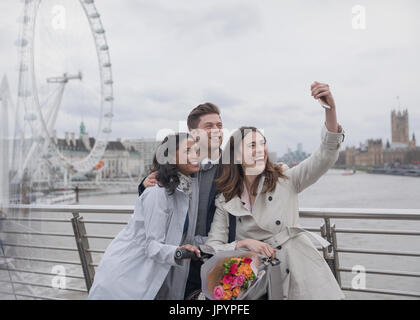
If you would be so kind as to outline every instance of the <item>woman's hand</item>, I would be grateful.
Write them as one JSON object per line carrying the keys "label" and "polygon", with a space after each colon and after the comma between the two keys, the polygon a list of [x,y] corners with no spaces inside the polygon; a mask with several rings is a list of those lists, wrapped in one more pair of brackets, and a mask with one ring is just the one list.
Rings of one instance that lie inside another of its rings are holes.
{"label": "woman's hand", "polygon": [[145,188],[154,186],[157,182],[158,184],[157,178],[156,180],[157,171],[155,171],[153,172],[147,176],[143,183],[143,185]]}
{"label": "woman's hand", "polygon": [[183,249],[193,252],[195,252],[196,256],[199,258],[201,257],[200,253],[200,249],[199,251],[198,247],[188,244],[186,244],[182,246],[179,248]]}
{"label": "woman's hand", "polygon": [[326,104],[332,108],[330,109],[325,109],[325,124],[327,128],[330,132],[339,132],[338,121],[337,123],[336,106],[333,97],[328,84],[320,83],[315,81],[311,86],[311,92],[312,96],[316,99],[320,99]]}
{"label": "woman's hand", "polygon": [[320,83],[316,81],[311,85],[311,95],[316,99],[321,99],[322,101],[333,109],[335,109],[335,104],[334,99],[331,92],[328,84]]}
{"label": "woman's hand", "polygon": [[276,249],[274,249],[268,244],[261,241],[256,240],[252,239],[243,239],[245,240],[241,240],[237,241],[236,249],[241,248],[246,248],[252,251],[262,254],[266,255],[268,257],[274,258],[275,256]]}

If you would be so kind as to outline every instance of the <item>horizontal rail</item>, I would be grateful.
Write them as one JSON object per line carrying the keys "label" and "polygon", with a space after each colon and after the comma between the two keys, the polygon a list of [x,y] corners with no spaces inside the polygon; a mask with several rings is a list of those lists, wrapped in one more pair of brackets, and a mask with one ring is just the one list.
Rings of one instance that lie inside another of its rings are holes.
{"label": "horizontal rail", "polygon": [[114,224],[125,225],[129,222],[127,221],[121,221],[103,220],[87,220],[83,219],[84,224],[85,223],[100,224]]}
{"label": "horizontal rail", "polygon": [[7,209],[12,209],[29,210],[33,212],[63,212],[71,213],[75,212],[82,213],[99,213],[122,214],[132,214],[134,211],[134,206],[106,205],[107,206],[85,205],[11,205],[3,207]]}
{"label": "horizontal rail", "polygon": [[340,228],[336,228],[335,231],[337,233],[351,233],[370,234],[391,235],[405,235],[416,236],[420,236],[420,232],[416,231],[402,230],[394,230],[374,229],[356,229]]}
{"label": "horizontal rail", "polygon": [[4,218],[4,220],[9,221],[19,221],[44,222],[65,222],[67,223],[72,222],[68,219],[56,219],[38,218],[20,218],[6,217],[8,218]]}
{"label": "horizontal rail", "polygon": [[115,238],[115,236],[101,235],[85,235],[82,237],[87,238],[91,238],[106,239],[111,239],[111,240]]}
{"label": "horizontal rail", "polygon": [[342,290],[347,291],[351,291],[369,293],[373,293],[384,294],[400,296],[413,297],[415,297],[420,298],[420,292],[411,292],[395,290],[374,289],[356,289],[349,287],[342,287]]}
{"label": "horizontal rail", "polygon": [[[420,236],[420,232],[418,231],[406,230],[399,230],[377,229],[364,229],[342,228],[336,228],[334,231],[337,233],[363,234],[389,235],[399,235]],[[320,228],[307,228],[303,227],[305,230],[313,232],[320,232]]]}
{"label": "horizontal rail", "polygon": [[[420,273],[416,273],[403,271],[380,270],[374,269],[367,269],[363,271],[366,273],[372,274],[389,275],[396,276],[415,277],[419,277],[420,279]],[[337,269],[339,270],[337,271],[348,272],[353,272],[352,268],[342,267]]]}
{"label": "horizontal rail", "polygon": [[105,250],[93,249],[88,249],[85,251],[89,252],[94,253],[105,253]]}
{"label": "horizontal rail", "polygon": [[[300,208],[300,216],[307,218],[326,218],[349,219],[374,219],[397,220],[415,220],[420,221],[420,209],[378,209],[356,208]],[[132,214],[134,211],[134,206],[100,205],[101,206],[93,205],[9,205],[2,208],[16,210],[30,210],[34,212],[66,212],[71,213],[75,212],[82,213],[98,213],[121,214]]]}
{"label": "horizontal rail", "polygon": [[301,208],[299,211],[300,217],[309,218],[326,218],[349,219],[369,219],[392,220],[415,220],[420,221],[420,209],[373,209],[347,208]]}
{"label": "horizontal rail", "polygon": [[388,255],[405,256],[420,257],[420,252],[406,252],[394,251],[378,250],[374,250],[355,248],[337,248],[336,250],[337,252],[348,253],[354,253],[369,254]]}
{"label": "horizontal rail", "polygon": [[24,234],[34,236],[43,236],[62,237],[69,237],[74,238],[74,234],[68,233],[63,233],[45,232],[35,232],[17,231],[0,231],[0,233],[15,234]]}
{"label": "horizontal rail", "polygon": [[[13,280],[13,284],[16,285],[27,285],[35,287],[40,287],[54,289],[78,292],[81,292],[86,293],[87,291],[86,289],[76,288],[55,288],[50,285],[43,284],[37,283],[28,282],[20,281]],[[11,283],[10,280],[0,280],[0,283]]]}
{"label": "horizontal rail", "polygon": [[[50,276],[57,276],[57,274],[56,273],[52,273],[39,271],[29,270],[13,268],[0,268],[0,270],[5,271],[15,272],[26,273],[36,274]],[[66,274],[65,277],[71,278],[84,280],[84,276],[72,275]]]}
{"label": "horizontal rail", "polygon": [[0,231],[0,233],[9,234],[21,234],[41,236],[51,236],[70,237],[74,237],[74,234],[68,234],[56,233],[38,232],[34,232],[16,231]]}
{"label": "horizontal rail", "polygon": [[66,300],[64,299],[57,298],[42,296],[32,295],[28,294],[16,293],[10,292],[0,291],[0,294],[4,294],[14,296],[28,297],[41,299],[44,300]]}
{"label": "horizontal rail", "polygon": [[4,246],[13,247],[31,248],[40,249],[61,250],[66,251],[78,251],[77,248],[67,247],[46,246],[29,245],[25,244],[18,244],[6,243],[1,244]]}
{"label": "horizontal rail", "polygon": [[81,265],[81,262],[62,260],[55,260],[39,258],[29,257],[11,256],[4,256],[4,258],[11,258],[17,260],[25,260],[41,262],[45,262],[60,263],[66,264]]}

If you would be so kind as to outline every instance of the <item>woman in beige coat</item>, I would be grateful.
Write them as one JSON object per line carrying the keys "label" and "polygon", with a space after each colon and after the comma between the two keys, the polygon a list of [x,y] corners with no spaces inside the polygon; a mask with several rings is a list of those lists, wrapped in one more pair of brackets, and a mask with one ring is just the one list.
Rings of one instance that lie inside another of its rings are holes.
{"label": "woman in beige coat", "polygon": [[[322,128],[320,146],[311,156],[292,168],[284,164],[277,165],[269,161],[265,137],[255,127],[242,127],[231,136],[223,154],[221,175],[216,181],[219,194],[216,200],[216,210],[206,246],[210,246],[216,251],[244,248],[270,256],[276,256],[281,262],[280,275],[282,290],[286,299],[343,299],[344,296],[329,267],[322,256],[309,238],[313,239],[324,247],[330,244],[320,236],[302,229],[299,220],[298,194],[303,190],[317,181],[337,160],[340,146],[344,138],[344,131],[337,122],[335,104],[327,85],[315,82],[310,88],[315,99],[320,99],[332,108],[326,110],[326,120]],[[235,220],[235,241],[228,243],[229,226],[229,221]]]}

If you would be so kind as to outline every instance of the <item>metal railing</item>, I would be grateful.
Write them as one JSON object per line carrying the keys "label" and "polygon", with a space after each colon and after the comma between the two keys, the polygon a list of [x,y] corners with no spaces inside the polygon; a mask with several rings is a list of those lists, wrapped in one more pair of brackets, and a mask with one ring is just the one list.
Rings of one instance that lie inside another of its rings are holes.
{"label": "metal railing", "polygon": [[[1,285],[0,293],[6,297],[49,299],[85,299],[93,281],[95,270],[106,247],[127,222],[128,217],[133,213],[133,206],[54,205],[14,205],[2,209],[8,216],[2,222],[8,226],[0,230],[1,238],[6,238],[0,243],[4,253],[3,263],[0,263],[0,272],[4,272],[4,279],[0,278],[0,283],[7,283],[12,288],[8,291]],[[395,220],[420,221],[420,210],[402,209],[339,209],[301,208],[300,218],[315,218],[323,220],[323,224],[318,228],[305,228],[309,231],[318,232],[332,245],[324,249],[319,248],[335,276],[342,290],[372,294],[420,298],[420,292],[382,288],[355,288],[343,284],[342,275],[354,271],[351,266],[342,266],[340,262],[343,255],[354,254],[420,258],[420,251],[384,250],[364,248],[342,247],[337,240],[337,234],[347,234],[415,237],[420,237],[420,230],[399,230],[368,228],[337,228],[332,220],[348,219],[355,220]],[[363,271],[367,274],[398,277],[420,278],[420,272],[369,268]],[[50,271],[45,265],[52,267],[65,265],[77,268],[80,272],[60,274],[55,271]],[[44,282],[45,278],[54,281],[57,277],[79,283],[77,287],[62,286]],[[87,228],[93,225],[99,226],[101,230],[106,226],[115,226],[107,233],[88,232]],[[31,267],[20,266],[21,260],[45,266],[41,270]],[[46,231],[42,231],[31,225],[24,224],[36,223],[53,226]],[[50,232],[60,225],[65,225],[69,232]],[[33,255],[36,250],[42,250],[50,252],[46,257]],[[40,244],[26,241],[22,243],[21,238],[42,239]],[[103,217],[125,216],[126,220],[103,219]],[[102,219],[91,219],[91,214],[100,214]],[[91,245],[102,240],[101,248]],[[71,292],[72,296],[63,296],[63,292]],[[67,240],[68,245],[62,245],[63,239]],[[47,217],[50,213],[60,217]],[[25,249],[24,253],[13,253]],[[34,289],[45,290],[39,293]],[[58,253],[65,259],[57,257]],[[48,295],[44,292],[49,289]],[[27,276],[32,277],[27,281]],[[16,241],[8,241],[12,238]],[[69,257],[73,253],[73,259]]]}

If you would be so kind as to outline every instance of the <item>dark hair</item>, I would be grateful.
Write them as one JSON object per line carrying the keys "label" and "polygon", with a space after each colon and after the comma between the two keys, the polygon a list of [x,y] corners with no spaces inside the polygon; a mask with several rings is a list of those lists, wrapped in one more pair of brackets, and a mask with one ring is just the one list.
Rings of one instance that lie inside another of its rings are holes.
{"label": "dark hair", "polygon": [[[180,183],[178,175],[179,170],[177,165],[176,154],[182,141],[186,139],[191,138],[192,139],[191,135],[187,133],[177,133],[166,136],[158,147],[153,158],[153,163],[150,172],[157,172],[156,178],[159,182],[159,184],[167,190],[169,194],[173,194],[175,190]],[[166,159],[163,163],[161,159]],[[175,159],[175,163],[171,160]]]}
{"label": "dark hair", "polygon": [[187,125],[189,130],[195,129],[197,128],[200,121],[200,117],[207,114],[218,114],[220,117],[220,110],[215,104],[208,102],[207,103],[201,104],[196,107],[192,110],[188,116],[187,121]]}
{"label": "dark hair", "polygon": [[[240,146],[246,134],[250,132],[258,132],[265,138],[257,128],[249,126],[243,126],[234,132],[231,136],[223,151],[222,158],[221,172],[219,178],[216,179],[216,189],[218,193],[223,193],[226,202],[230,200],[236,196],[240,197],[243,191],[245,178],[241,163],[238,163],[235,157],[236,153],[241,150]],[[271,162],[267,154],[267,162],[264,170],[257,177],[252,184],[250,193],[253,195],[257,195],[257,189],[260,178],[264,173],[265,177],[264,186],[262,193],[273,191],[275,189],[277,182],[280,177],[285,179],[289,178],[283,174],[283,168],[279,165]]]}

